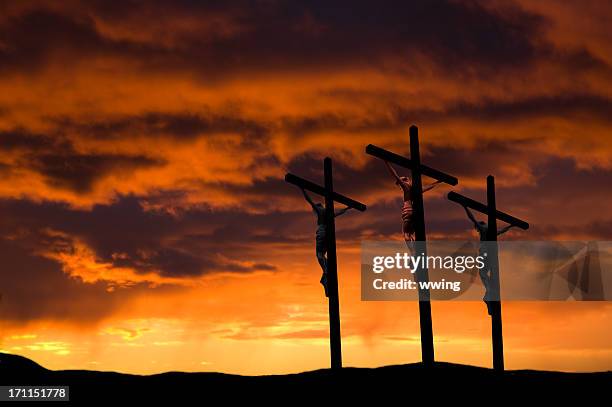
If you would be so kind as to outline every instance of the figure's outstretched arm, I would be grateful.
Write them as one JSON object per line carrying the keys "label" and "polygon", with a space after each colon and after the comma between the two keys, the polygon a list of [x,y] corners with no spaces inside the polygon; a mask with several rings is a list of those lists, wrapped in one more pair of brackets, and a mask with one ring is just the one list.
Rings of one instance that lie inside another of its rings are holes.
{"label": "figure's outstretched arm", "polygon": [[497,236],[498,234],[498,236],[503,234],[510,230],[510,229],[515,226],[514,225],[511,225],[507,226],[498,231]]}
{"label": "figure's outstretched arm", "polygon": [[348,206],[336,212],[334,216],[337,217],[343,214],[352,208]]}
{"label": "figure's outstretched arm", "polygon": [[312,206],[313,210],[315,210],[315,204],[304,188],[301,188],[301,190],[307,202]]}
{"label": "figure's outstretched arm", "polygon": [[439,180],[435,182],[430,184],[422,190],[423,193],[428,191],[432,189],[439,184],[443,182]]}
{"label": "figure's outstretched arm", "polygon": [[478,227],[478,223],[475,218],[471,211],[470,210],[467,206],[464,206],[466,213],[471,221],[474,223],[475,227],[479,228]]}
{"label": "figure's outstretched arm", "polygon": [[386,161],[384,161],[385,164],[387,168],[391,175],[395,178],[397,183],[399,183],[399,185],[402,185],[403,183],[399,176],[393,167]]}

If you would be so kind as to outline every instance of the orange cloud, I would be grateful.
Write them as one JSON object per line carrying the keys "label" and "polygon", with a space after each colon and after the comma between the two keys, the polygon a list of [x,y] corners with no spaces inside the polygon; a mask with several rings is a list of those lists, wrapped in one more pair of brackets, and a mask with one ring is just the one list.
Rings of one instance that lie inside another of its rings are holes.
{"label": "orange cloud", "polygon": [[161,277],[157,271],[143,273],[128,267],[118,267],[110,263],[99,260],[94,251],[81,241],[59,231],[47,230],[47,235],[55,240],[54,246],[47,248],[48,251],[40,253],[41,256],[58,261],[61,265],[63,270],[69,277],[78,279],[84,283],[89,284],[104,282],[108,285],[107,291],[112,291],[117,287],[126,288],[139,283],[147,283],[151,288],[161,284],[184,284],[189,283],[184,279]]}

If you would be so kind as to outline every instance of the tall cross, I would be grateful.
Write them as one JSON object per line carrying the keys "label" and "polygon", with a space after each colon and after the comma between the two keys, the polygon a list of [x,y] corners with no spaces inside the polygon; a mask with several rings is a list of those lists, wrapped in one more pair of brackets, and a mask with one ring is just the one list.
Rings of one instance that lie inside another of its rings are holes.
{"label": "tall cross", "polygon": [[497,219],[502,220],[510,225],[518,227],[526,231],[529,227],[528,223],[496,209],[496,205],[494,176],[490,175],[487,178],[487,205],[481,203],[459,194],[452,191],[448,193],[448,199],[460,204],[466,208],[470,208],[487,215],[488,219],[487,225],[486,238],[487,242],[496,242],[491,244],[487,245],[487,261],[491,272],[490,281],[490,289],[495,300],[488,302],[491,317],[492,331],[493,365],[495,370],[504,371],[504,366],[502,322],[498,252],[497,241]]}
{"label": "tall cross", "polygon": [[[457,185],[457,178],[422,164],[420,157],[418,134],[418,128],[413,125],[410,129],[410,159],[383,149],[371,144],[366,147],[366,153],[411,170],[412,186],[411,193],[413,208],[413,218],[415,234],[415,243],[416,253],[426,255],[426,238],[422,184],[421,176],[425,175],[450,185]],[[422,289],[419,284],[419,307],[421,342],[422,360],[425,365],[433,365],[434,359],[434,351],[430,296],[429,289]],[[428,270],[426,266],[416,269],[415,276],[419,282],[429,282]]]}
{"label": "tall cross", "polygon": [[338,193],[334,191],[333,187],[332,164],[331,158],[324,158],[324,187],[290,173],[286,174],[285,181],[294,185],[322,196],[325,198],[325,212],[327,251],[327,283],[329,299],[328,303],[329,307],[330,340],[331,368],[342,368],[340,322],[336,247],[334,209],[334,202],[338,202],[362,212],[366,210],[366,205]]}

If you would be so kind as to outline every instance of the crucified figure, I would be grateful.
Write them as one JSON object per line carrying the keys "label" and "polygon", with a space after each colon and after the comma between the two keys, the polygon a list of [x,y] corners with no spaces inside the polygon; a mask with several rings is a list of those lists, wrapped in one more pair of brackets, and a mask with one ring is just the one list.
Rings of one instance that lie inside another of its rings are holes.
{"label": "crucified figure", "polygon": [[[478,271],[482,282],[485,288],[485,294],[483,299],[486,304],[490,316],[492,311],[491,306],[491,280],[493,271],[488,262],[486,245],[481,243],[479,250],[479,256],[483,257],[484,259],[485,266]],[[464,206],[467,215],[472,222],[479,235],[480,241],[483,242],[487,241],[488,224],[483,221],[477,221],[470,209],[468,207]],[[501,229],[497,233],[497,237],[505,233],[513,227],[512,224]]]}
{"label": "crucified figure", "polygon": [[[322,270],[322,276],[319,282],[323,285],[326,297],[329,297],[328,293],[327,278],[327,259],[326,255],[327,251],[326,214],[326,208],[320,203],[315,203],[308,194],[305,189],[301,188],[302,192],[306,200],[311,206],[317,217],[316,244],[316,256]],[[350,209],[350,207],[346,207],[334,213],[334,217],[340,216]]]}
{"label": "crucified figure", "polygon": [[[413,220],[413,207],[412,182],[409,177],[399,176],[393,167],[385,160],[385,164],[390,173],[394,178],[398,186],[402,189],[404,200],[401,212],[402,226],[403,235],[406,242],[410,242],[415,240],[415,232]],[[438,184],[443,181],[437,181],[424,187],[422,191],[424,193],[434,188]]]}

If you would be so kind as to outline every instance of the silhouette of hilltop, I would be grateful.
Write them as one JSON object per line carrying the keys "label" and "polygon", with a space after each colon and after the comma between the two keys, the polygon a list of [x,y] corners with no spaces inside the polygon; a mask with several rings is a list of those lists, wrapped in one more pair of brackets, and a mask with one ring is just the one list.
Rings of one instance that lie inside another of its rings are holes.
{"label": "silhouette of hilltop", "polygon": [[196,373],[170,372],[145,376],[121,373],[80,370],[49,370],[24,357],[0,353],[0,385],[69,385],[71,401],[118,402],[122,401],[153,402],[166,401],[215,405],[251,402],[275,405],[289,405],[316,402],[326,405],[333,400],[345,402],[358,401],[360,405],[368,399],[375,403],[394,401],[409,404],[416,402],[465,402],[478,405],[507,403],[513,401],[529,404],[534,400],[587,402],[591,399],[606,402],[612,383],[612,372],[588,373],[568,373],[524,370],[499,373],[486,368],[439,362],[432,367],[426,367],[419,363],[371,368],[345,368],[338,371],[324,369],[287,375],[250,376],[216,373]]}

